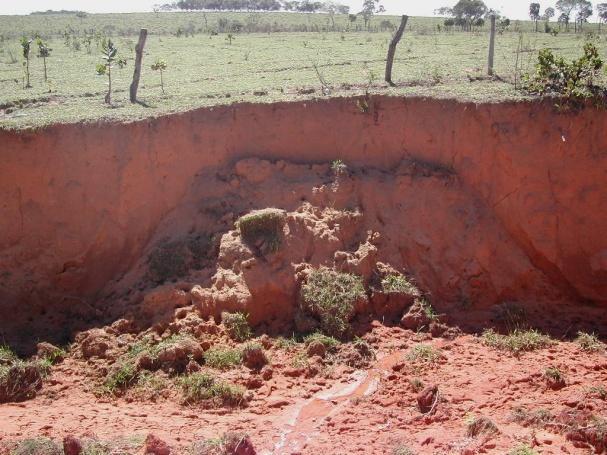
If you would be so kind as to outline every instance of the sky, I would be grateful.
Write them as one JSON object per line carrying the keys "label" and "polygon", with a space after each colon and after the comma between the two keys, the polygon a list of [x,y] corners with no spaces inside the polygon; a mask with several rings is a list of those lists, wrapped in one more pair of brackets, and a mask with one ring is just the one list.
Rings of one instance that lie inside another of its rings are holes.
{"label": "sky", "polygon": [[[154,4],[161,3],[167,3],[173,0],[105,0],[101,1],[95,0],[0,0],[0,14],[28,14],[33,11],[53,9],[81,10],[93,13],[98,12],[128,12],[151,11]],[[407,14],[411,16],[432,16],[434,10],[442,6],[452,6],[457,0],[383,0],[382,2],[389,14]],[[484,0],[488,7],[499,10],[502,14],[512,19],[527,19],[530,0]],[[341,0],[340,3],[349,5],[354,12],[358,11],[363,0]],[[541,2],[542,10],[549,6],[554,6],[555,0]]]}

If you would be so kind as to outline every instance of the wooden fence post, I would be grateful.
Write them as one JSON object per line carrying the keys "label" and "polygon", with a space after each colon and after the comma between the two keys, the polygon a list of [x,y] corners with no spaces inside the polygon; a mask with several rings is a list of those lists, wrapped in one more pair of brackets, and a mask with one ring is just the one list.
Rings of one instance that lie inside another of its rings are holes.
{"label": "wooden fence post", "polygon": [[491,15],[491,20],[490,41],[489,45],[488,68],[488,75],[493,77],[494,73],[494,58],[495,44],[496,22],[496,15]]}
{"label": "wooden fence post", "polygon": [[138,42],[136,48],[136,53],[134,73],[132,82],[130,86],[130,99],[131,103],[137,103],[137,94],[138,88],[141,72],[141,67],[143,56],[143,52],[145,44],[147,37],[147,29],[141,29]]}
{"label": "wooden fence post", "polygon": [[386,66],[385,77],[385,81],[391,86],[395,85],[392,81],[392,71],[393,63],[397,46],[401,39],[404,33],[407,23],[408,19],[408,15],[403,15],[401,19],[401,23],[399,27],[393,37],[388,50]]}

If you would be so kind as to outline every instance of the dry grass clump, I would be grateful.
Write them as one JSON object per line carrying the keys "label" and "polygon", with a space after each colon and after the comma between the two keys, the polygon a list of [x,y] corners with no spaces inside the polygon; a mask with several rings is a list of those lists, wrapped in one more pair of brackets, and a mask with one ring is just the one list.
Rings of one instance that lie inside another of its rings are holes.
{"label": "dry grass clump", "polygon": [[598,338],[594,333],[589,334],[585,332],[579,331],[575,340],[579,347],[583,350],[587,352],[601,352],[605,350],[605,346]]}
{"label": "dry grass clump", "polygon": [[441,350],[430,345],[422,344],[418,344],[411,348],[406,357],[407,360],[411,362],[434,363],[438,362],[443,356]]}
{"label": "dry grass clump", "polygon": [[518,446],[510,451],[509,450],[508,455],[538,455],[538,452],[534,451],[532,448],[525,444]]}
{"label": "dry grass clump", "polygon": [[544,409],[530,410],[524,407],[518,407],[513,410],[512,416],[512,420],[524,426],[529,426],[536,427],[540,428],[553,421],[555,417],[548,410]]}
{"label": "dry grass clump", "polygon": [[302,286],[301,293],[303,311],[319,318],[321,331],[326,335],[337,338],[343,338],[350,330],[349,320],[353,317],[356,304],[360,299],[365,299],[366,295],[362,278],[356,275],[338,272],[325,267],[321,267],[312,271],[308,277],[307,282]]}
{"label": "dry grass clump", "polygon": [[11,453],[11,455],[63,455],[63,450],[54,442],[51,439],[41,437],[37,438],[31,438],[21,441],[15,449]]}
{"label": "dry grass clump", "polygon": [[420,293],[416,286],[409,281],[407,279],[405,276],[398,274],[389,274],[382,279],[381,282],[382,291],[386,293],[404,293],[404,294],[420,296]]}
{"label": "dry grass clump", "polygon": [[477,417],[471,417],[467,422],[467,430],[466,435],[471,438],[476,437],[482,434],[487,435],[497,434],[499,430],[494,422],[488,418],[483,416],[479,416]]}
{"label": "dry grass clump", "polygon": [[[0,348],[0,403],[24,401],[35,397],[37,392],[42,386],[43,379],[49,372],[53,364],[57,359],[56,357],[25,361],[20,359],[8,346],[1,345]],[[65,352],[60,349],[61,355]]]}
{"label": "dry grass clump", "polygon": [[269,208],[266,209],[254,211],[239,218],[236,224],[240,232],[243,241],[249,245],[258,248],[263,252],[270,253],[275,252],[280,248],[282,237],[282,230],[286,217],[284,210]]}
{"label": "dry grass clump", "polygon": [[550,337],[532,329],[528,330],[524,330],[516,329],[508,335],[503,335],[496,333],[493,329],[488,329],[483,332],[481,339],[484,345],[497,349],[510,352],[516,355],[526,352],[548,347],[555,342]]}

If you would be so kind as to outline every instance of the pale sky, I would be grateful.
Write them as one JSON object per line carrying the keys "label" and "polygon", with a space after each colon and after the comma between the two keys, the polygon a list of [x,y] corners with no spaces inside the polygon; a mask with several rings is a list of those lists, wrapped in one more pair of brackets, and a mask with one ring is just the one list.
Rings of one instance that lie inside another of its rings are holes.
{"label": "pale sky", "polygon": [[[67,0],[0,0],[0,14],[28,14],[33,11],[52,9],[81,10],[89,12],[128,12],[151,11],[154,4],[161,3],[168,3],[173,0],[105,0],[101,1]],[[432,16],[434,10],[442,6],[452,6],[457,0],[382,0],[389,14],[407,14],[413,16]],[[512,19],[527,19],[530,0],[484,0],[490,8],[496,9],[506,16]],[[353,12],[358,12],[363,0],[342,0],[341,3],[351,6]],[[539,0],[542,6],[542,11],[549,6],[554,6],[555,0],[547,1]]]}

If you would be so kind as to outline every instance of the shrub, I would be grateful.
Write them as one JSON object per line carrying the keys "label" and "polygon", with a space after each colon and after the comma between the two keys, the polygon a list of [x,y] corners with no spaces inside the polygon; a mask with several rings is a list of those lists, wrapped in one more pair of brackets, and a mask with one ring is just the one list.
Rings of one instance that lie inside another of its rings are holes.
{"label": "shrub", "polygon": [[190,450],[190,455],[231,455],[239,453],[254,453],[254,450],[248,450],[253,448],[248,436],[248,435],[241,433],[229,432],[217,439],[209,439],[199,442],[195,442]]}
{"label": "shrub", "polygon": [[55,443],[51,439],[39,437],[41,438],[32,438],[21,441],[15,449],[11,453],[11,455],[63,455],[63,450]]}
{"label": "shrub", "polygon": [[592,43],[585,43],[584,48],[584,53],[580,58],[569,63],[562,57],[556,57],[550,49],[540,50],[535,74],[527,75],[524,87],[527,91],[541,95],[548,94],[560,95],[568,99],[584,99],[598,96],[600,88],[594,84],[603,66],[603,62],[599,55],[597,47]]}
{"label": "shrub", "polygon": [[356,302],[366,297],[364,286],[362,280],[359,276],[334,271],[325,267],[321,267],[310,274],[306,283],[302,286],[301,293],[303,310],[319,318],[321,330],[327,335],[341,339],[350,329],[349,321],[354,314]]}
{"label": "shrub", "polygon": [[44,375],[48,372],[49,363],[41,361],[31,361],[27,362],[19,360],[14,360],[10,365],[0,365],[0,403],[9,402],[17,402],[27,400],[35,397],[37,390],[41,388]]}
{"label": "shrub", "polygon": [[217,347],[214,347],[205,352],[204,357],[205,364],[212,368],[223,370],[229,369],[239,365],[242,361],[242,352],[237,349],[233,349]]}
{"label": "shrub", "polygon": [[160,246],[149,255],[149,271],[153,280],[160,283],[183,276],[187,273],[188,269],[186,261],[187,250],[184,242],[170,242]]}
{"label": "shrub", "polygon": [[600,352],[604,350],[604,345],[598,338],[594,333],[590,334],[580,331],[577,335],[575,342],[579,345],[581,349],[587,352]]}
{"label": "shrub", "polygon": [[408,361],[412,362],[435,363],[443,357],[442,352],[438,349],[430,345],[421,344],[417,344],[410,350],[406,357]]}
{"label": "shrub", "polygon": [[285,220],[285,212],[278,209],[266,209],[254,211],[241,217],[236,223],[244,242],[251,246],[257,247],[263,252],[267,252],[271,253],[277,251],[280,247],[282,236],[282,230]]}
{"label": "shrub", "polygon": [[513,410],[512,420],[525,426],[541,427],[548,423],[550,423],[554,418],[550,412],[550,411],[544,409],[540,409],[532,411],[526,408],[522,407],[518,407]]}
{"label": "shrub", "polygon": [[566,385],[566,381],[565,376],[559,368],[555,367],[548,367],[544,372],[544,376],[549,386],[554,389],[560,389]]}
{"label": "shrub", "polygon": [[259,370],[268,363],[267,357],[261,345],[257,343],[249,343],[244,346],[242,353],[242,361],[245,366],[251,369],[255,370]]}
{"label": "shrub", "polygon": [[242,342],[252,337],[252,332],[247,319],[247,315],[241,312],[231,313],[225,312],[221,314],[222,321],[229,336],[236,341]]}
{"label": "shrub", "polygon": [[425,385],[423,381],[421,379],[417,378],[412,378],[408,380],[412,388],[415,392],[418,392],[424,389]]}
{"label": "shrub", "polygon": [[416,454],[413,450],[408,447],[404,445],[399,445],[394,448],[392,452],[392,455],[414,455]]}
{"label": "shrub", "polygon": [[216,380],[216,378],[206,373],[196,373],[180,378],[179,383],[182,390],[183,400],[185,404],[191,404],[203,402],[210,402],[215,405],[239,406],[245,403],[244,390],[242,388],[226,382]]}
{"label": "shrub", "polygon": [[497,349],[511,352],[516,355],[526,352],[536,350],[549,346],[555,342],[549,336],[542,334],[536,330],[521,330],[517,329],[507,335],[498,334],[490,328],[482,333],[482,341],[484,345]]}

